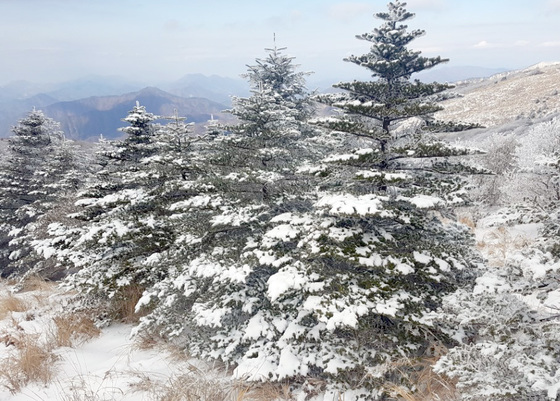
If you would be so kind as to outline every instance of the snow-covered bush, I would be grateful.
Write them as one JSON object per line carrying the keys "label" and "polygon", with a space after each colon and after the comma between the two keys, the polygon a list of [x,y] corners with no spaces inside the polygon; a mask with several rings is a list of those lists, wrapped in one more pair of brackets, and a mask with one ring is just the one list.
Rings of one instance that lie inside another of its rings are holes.
{"label": "snow-covered bush", "polygon": [[519,144],[516,154],[519,167],[517,172],[506,184],[506,188],[513,202],[519,203],[524,202],[540,208],[548,208],[556,206],[560,200],[560,182],[556,165],[560,151],[560,117],[556,117],[548,121],[539,123],[535,125],[523,136],[518,139]]}
{"label": "snow-covered bush", "polygon": [[480,157],[480,162],[492,174],[478,175],[473,178],[473,185],[469,195],[477,202],[481,202],[484,206],[494,206],[503,205],[509,202],[512,194],[507,192],[513,178],[517,176],[518,160],[517,150],[519,143],[516,137],[512,134],[506,135],[502,133],[495,133],[482,144],[487,150],[484,156]]}

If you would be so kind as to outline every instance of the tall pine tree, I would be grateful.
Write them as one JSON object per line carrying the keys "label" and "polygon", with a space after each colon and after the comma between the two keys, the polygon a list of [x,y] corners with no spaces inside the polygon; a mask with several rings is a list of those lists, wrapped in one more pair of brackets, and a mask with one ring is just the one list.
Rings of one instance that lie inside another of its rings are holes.
{"label": "tall pine tree", "polygon": [[[237,364],[253,353],[260,342],[245,333],[263,313],[269,321],[278,319],[278,311],[266,291],[268,281],[289,259],[278,262],[267,244],[271,241],[265,234],[276,226],[275,218],[290,212],[295,214],[311,210],[315,194],[311,190],[315,177],[300,172],[301,163],[316,159],[320,151],[320,144],[315,142],[317,130],[305,123],[312,110],[304,79],[305,73],[298,72],[292,58],[283,53],[284,49],[275,47],[268,50],[268,57],[256,60],[255,65],[248,66],[247,78],[251,86],[251,96],[247,98],[234,98],[231,113],[240,119],[238,124],[222,128],[226,131],[214,139],[206,160],[207,172],[194,184],[201,192],[196,196],[171,206],[182,225],[182,236],[176,244],[172,275],[146,294],[142,302],[154,302],[157,306],[153,313],[145,319],[142,327],[179,341],[192,353],[200,357],[217,358]],[[276,356],[262,353],[262,357],[275,360]],[[273,347],[277,343],[270,337]]]}

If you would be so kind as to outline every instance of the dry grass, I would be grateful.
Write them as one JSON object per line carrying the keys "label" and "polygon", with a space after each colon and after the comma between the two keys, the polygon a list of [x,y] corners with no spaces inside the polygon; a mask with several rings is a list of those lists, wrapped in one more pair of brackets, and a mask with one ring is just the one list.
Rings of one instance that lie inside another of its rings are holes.
{"label": "dry grass", "polygon": [[19,287],[20,292],[25,292],[34,291],[43,293],[46,292],[51,292],[56,286],[56,284],[50,281],[48,281],[41,277],[37,275],[33,275],[26,277],[16,285]]}
{"label": "dry grass", "polygon": [[240,400],[247,401],[283,400],[287,401],[294,400],[290,390],[290,385],[287,383],[253,383],[248,386],[246,385],[240,389],[245,391],[237,391],[241,394],[243,394],[243,398],[239,398]]}
{"label": "dry grass", "polygon": [[519,117],[542,117],[553,114],[560,109],[560,96],[554,94],[560,80],[560,68],[554,65],[540,68],[539,74],[535,69],[516,72],[507,75],[507,79],[496,80],[488,78],[482,83],[465,87],[466,91],[462,91],[464,96],[450,99],[441,103],[443,110],[435,114],[437,120],[452,121],[475,122],[487,127],[497,126],[514,121]]}
{"label": "dry grass", "polygon": [[29,309],[29,304],[23,299],[12,294],[6,294],[0,298],[0,319],[4,319],[7,316],[13,312],[23,312]]}
{"label": "dry grass", "polygon": [[135,312],[135,309],[138,302],[142,296],[145,288],[137,284],[133,284],[122,288],[116,296],[112,299],[111,310],[112,319],[125,323],[129,323],[133,324],[138,322],[140,318],[146,314],[146,311]]}
{"label": "dry grass", "polygon": [[71,347],[77,344],[81,344],[99,336],[101,331],[95,324],[94,320],[89,315],[84,312],[81,313],[62,315],[53,318],[54,328],[50,334],[53,345],[57,347]]}
{"label": "dry grass", "polygon": [[35,336],[22,334],[12,343],[16,348],[14,353],[0,362],[0,381],[10,392],[15,393],[30,382],[41,382],[45,384],[49,383],[54,376],[55,372],[54,364],[57,358],[50,348],[39,342]]}
{"label": "dry grass", "polygon": [[463,215],[459,215],[457,220],[458,220],[459,223],[463,224],[471,229],[471,231],[474,231],[476,227],[476,223],[473,217],[473,216],[465,214],[461,214]]}
{"label": "dry grass", "polygon": [[[17,392],[30,382],[37,382],[48,383],[54,375],[54,362],[58,359],[52,351],[54,346],[48,342],[40,341],[40,335],[27,333],[19,324],[19,320],[33,320],[35,316],[34,308],[47,302],[48,296],[53,286],[39,279],[30,277],[21,289],[35,292],[23,296],[10,294],[6,294],[0,297],[0,319],[11,321],[11,327],[5,326],[5,330],[0,334],[0,339],[7,348],[0,362],[0,386],[4,386],[13,393]],[[12,314],[15,312],[26,313],[16,317]]]}
{"label": "dry grass", "polygon": [[154,380],[145,374],[136,375],[139,380],[133,387],[133,391],[146,393],[149,400],[160,401],[280,401],[293,401],[288,384],[262,383],[249,383],[243,380],[233,381],[228,380],[226,375],[215,369],[209,367],[199,368],[189,364],[188,368],[171,377],[163,383]]}
{"label": "dry grass", "polygon": [[213,379],[208,375],[191,366],[191,371],[179,374],[171,377],[164,383],[154,381],[148,376],[144,374],[138,376],[140,380],[132,389],[136,391],[148,393],[150,399],[161,401],[226,401],[241,400],[244,398],[236,398],[233,394],[233,389],[217,379]]}
{"label": "dry grass", "polygon": [[394,362],[392,368],[410,384],[409,388],[392,383],[385,384],[385,391],[396,400],[403,401],[452,401],[459,400],[459,396],[456,386],[456,380],[435,373],[432,368],[439,358],[448,351],[443,345],[436,344],[429,348],[431,354],[415,360],[404,358]]}

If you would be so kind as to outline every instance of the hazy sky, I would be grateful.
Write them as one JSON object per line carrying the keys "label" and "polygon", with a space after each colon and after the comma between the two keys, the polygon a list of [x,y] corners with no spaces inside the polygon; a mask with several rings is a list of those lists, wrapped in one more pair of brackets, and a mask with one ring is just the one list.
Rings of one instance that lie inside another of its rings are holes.
{"label": "hazy sky", "polygon": [[[359,55],[368,52],[369,43],[355,39],[355,35],[371,31],[382,22],[372,15],[386,9],[387,0],[353,1],[329,0],[27,0],[0,0],[0,85],[19,79],[41,82],[61,81],[90,74],[105,75],[120,75],[150,83],[173,80],[189,73],[215,74],[235,77],[244,72],[256,57],[266,57],[264,48],[272,46],[275,32],[278,46],[287,47],[287,52],[295,57],[302,70],[314,71],[318,78],[351,78],[362,70],[358,67],[341,60],[349,54]],[[543,61],[560,61],[560,0],[408,0],[408,9],[417,15],[408,23],[410,29],[426,29],[425,36],[413,42],[410,47],[428,56],[440,55],[451,59],[450,66],[479,66],[495,68],[521,68]]]}

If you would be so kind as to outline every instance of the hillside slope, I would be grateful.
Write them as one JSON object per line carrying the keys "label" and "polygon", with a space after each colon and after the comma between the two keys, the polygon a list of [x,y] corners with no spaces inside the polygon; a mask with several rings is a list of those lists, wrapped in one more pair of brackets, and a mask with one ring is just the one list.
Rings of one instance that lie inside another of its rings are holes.
{"label": "hillside slope", "polygon": [[470,81],[459,83],[453,91],[463,95],[463,97],[448,100],[442,103],[444,110],[436,114],[437,119],[478,123],[488,127],[497,126],[517,120],[529,118],[542,118],[560,112],[560,62],[558,63],[542,63],[522,70],[498,74],[486,79]]}

